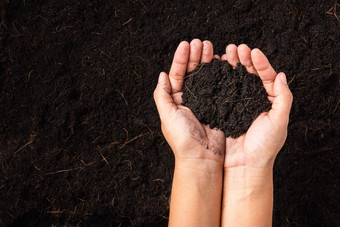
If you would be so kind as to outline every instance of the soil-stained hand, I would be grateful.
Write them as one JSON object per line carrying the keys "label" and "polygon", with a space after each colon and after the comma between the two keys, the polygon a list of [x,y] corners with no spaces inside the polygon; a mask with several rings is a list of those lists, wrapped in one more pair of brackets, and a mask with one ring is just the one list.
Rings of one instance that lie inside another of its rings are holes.
{"label": "soil-stained hand", "polygon": [[190,44],[184,41],[180,43],[175,53],[169,76],[163,72],[159,75],[159,80],[156,88],[154,92],[154,97],[160,117],[162,131],[167,141],[171,147],[175,155],[176,160],[195,160],[195,162],[199,160],[208,160],[216,162],[222,166],[224,161],[225,145],[225,137],[222,131],[215,129],[211,129],[206,125],[201,124],[190,109],[182,105],[182,89],[186,73],[195,69],[200,62],[211,62],[214,57],[218,59],[218,56],[213,56],[213,47],[211,41],[206,41],[202,42],[197,39],[193,39]]}
{"label": "soil-stained hand", "polygon": [[238,62],[245,66],[248,72],[255,74],[260,77],[266,90],[268,97],[272,104],[271,111],[263,113],[256,118],[246,133],[235,139],[229,137],[226,140],[226,150],[224,167],[228,168],[241,166],[259,168],[268,167],[272,167],[277,154],[282,147],[287,136],[287,128],[289,120],[289,115],[293,98],[292,94],[288,86],[285,74],[281,72],[277,74],[270,64],[268,60],[262,52],[258,49],[251,50],[247,45],[243,44],[237,47],[233,44],[229,44],[226,49],[226,54],[222,55],[222,60],[227,60],[234,68]]}

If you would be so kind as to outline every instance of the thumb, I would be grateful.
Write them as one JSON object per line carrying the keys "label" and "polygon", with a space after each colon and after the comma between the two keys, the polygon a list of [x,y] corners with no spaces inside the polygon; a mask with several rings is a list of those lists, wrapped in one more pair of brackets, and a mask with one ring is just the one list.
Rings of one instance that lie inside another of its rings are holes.
{"label": "thumb", "polygon": [[289,114],[290,112],[293,99],[293,96],[288,86],[286,76],[286,75],[282,72],[276,76],[273,89],[274,91],[274,99],[273,101],[271,110],[269,112],[269,117],[273,120],[279,125],[288,125],[289,119]]}
{"label": "thumb", "polygon": [[171,85],[169,80],[169,76],[165,73],[161,72],[159,76],[158,83],[156,88],[154,92],[154,98],[161,120],[161,121],[167,118],[168,115],[173,111],[177,109],[177,107],[175,104],[171,95]]}

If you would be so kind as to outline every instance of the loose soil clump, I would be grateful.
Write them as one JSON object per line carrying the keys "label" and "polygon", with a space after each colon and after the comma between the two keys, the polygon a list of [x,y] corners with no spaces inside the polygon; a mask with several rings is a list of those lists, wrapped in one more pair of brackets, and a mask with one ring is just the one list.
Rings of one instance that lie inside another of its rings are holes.
{"label": "loose soil clump", "polygon": [[249,127],[258,115],[269,110],[271,106],[261,80],[258,76],[248,73],[244,67],[239,63],[235,69],[226,61],[220,61],[215,59],[210,63],[202,63],[194,70],[186,76],[183,92],[183,104],[191,109],[200,122],[207,124],[212,128],[217,128],[224,131],[226,137],[235,138],[246,132]]}

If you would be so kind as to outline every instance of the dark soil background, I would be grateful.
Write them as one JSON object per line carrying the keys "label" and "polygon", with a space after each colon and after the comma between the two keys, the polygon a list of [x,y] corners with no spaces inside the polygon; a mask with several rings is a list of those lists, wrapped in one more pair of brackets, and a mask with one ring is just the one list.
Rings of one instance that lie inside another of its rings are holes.
{"label": "dark soil background", "polygon": [[248,73],[245,67],[238,63],[235,69],[226,61],[221,61],[214,58],[211,63],[204,63],[200,64],[191,72],[186,75],[183,87],[182,104],[190,108],[200,122],[210,126],[210,128],[217,128],[224,132],[226,137],[236,138],[246,132],[252,123],[261,113],[269,111],[271,107],[270,101],[260,78],[253,74]]}
{"label": "dark soil background", "polygon": [[274,226],[339,226],[339,154],[340,148],[339,79],[340,61],[339,57],[340,5],[335,1],[266,1],[256,0],[216,1],[112,1],[6,0],[0,2],[0,163],[0,226],[44,226],[67,223],[84,226],[165,226],[167,222],[169,200],[174,158],[160,131],[160,123],[152,96],[159,72],[168,70],[175,50],[180,41],[196,38],[212,40],[216,53],[222,54],[226,45],[246,43],[252,48],[258,47],[263,50],[277,71],[284,71],[288,77],[294,97],[288,138],[276,161],[274,172],[275,193]]}

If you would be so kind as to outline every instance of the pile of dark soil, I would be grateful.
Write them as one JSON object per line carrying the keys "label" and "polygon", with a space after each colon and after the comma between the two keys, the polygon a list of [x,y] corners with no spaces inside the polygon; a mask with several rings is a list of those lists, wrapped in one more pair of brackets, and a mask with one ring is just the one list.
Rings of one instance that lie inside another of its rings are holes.
{"label": "pile of dark soil", "polygon": [[226,137],[236,138],[247,131],[250,126],[257,116],[263,112],[269,111],[271,106],[261,80],[257,75],[249,74],[244,67],[239,63],[235,69],[226,61],[220,61],[215,59],[209,64],[205,63],[198,65],[196,69],[189,73],[186,77],[183,90],[183,104],[191,109],[197,118],[203,123],[208,125],[212,128],[217,128],[223,131]]}
{"label": "pile of dark soil", "polygon": [[68,223],[90,226],[98,225],[107,226],[145,226],[166,225],[174,160],[172,152],[161,134],[160,123],[152,96],[160,71],[168,71],[175,50],[180,41],[198,38],[212,41],[216,53],[222,54],[228,43],[246,43],[252,48],[260,48],[267,56],[275,69],[286,73],[294,98],[287,140],[275,163],[274,174],[275,197],[273,226],[339,226],[338,173],[340,140],[339,73],[340,69],[339,50],[339,5],[335,0],[319,1],[266,1],[262,0],[210,1],[162,1],[130,0],[126,1],[90,0],[49,1],[37,0],[6,0],[0,2],[0,226],[45,226]]}

